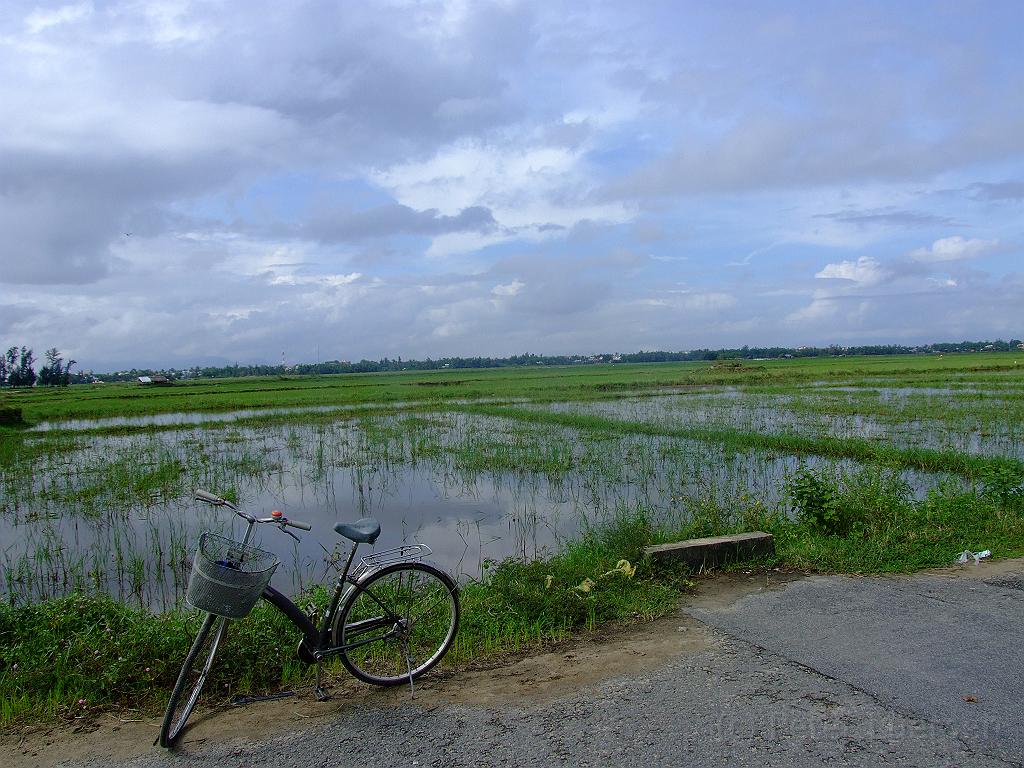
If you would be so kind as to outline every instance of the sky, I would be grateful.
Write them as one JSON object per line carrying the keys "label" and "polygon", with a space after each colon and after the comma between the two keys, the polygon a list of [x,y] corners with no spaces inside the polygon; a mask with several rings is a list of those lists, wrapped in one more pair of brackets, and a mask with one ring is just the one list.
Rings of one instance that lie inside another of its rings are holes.
{"label": "sky", "polygon": [[591,353],[732,346],[903,343],[1020,337],[1024,332],[1024,2],[897,2],[469,2],[91,1],[67,4],[5,0],[0,13],[0,346],[56,347],[87,369],[455,356]]}

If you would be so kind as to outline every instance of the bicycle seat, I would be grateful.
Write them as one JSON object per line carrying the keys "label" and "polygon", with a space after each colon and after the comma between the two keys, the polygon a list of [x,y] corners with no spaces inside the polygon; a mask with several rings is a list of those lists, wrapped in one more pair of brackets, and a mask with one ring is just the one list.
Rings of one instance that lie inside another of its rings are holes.
{"label": "bicycle seat", "polygon": [[357,543],[368,543],[373,544],[378,537],[381,531],[380,523],[376,520],[372,518],[363,518],[352,523],[335,523],[334,530],[339,534]]}

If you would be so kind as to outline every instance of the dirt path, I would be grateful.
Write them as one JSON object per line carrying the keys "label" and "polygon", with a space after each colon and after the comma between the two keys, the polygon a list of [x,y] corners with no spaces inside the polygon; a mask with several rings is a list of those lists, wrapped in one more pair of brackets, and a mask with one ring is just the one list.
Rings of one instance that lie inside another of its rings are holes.
{"label": "dirt path", "polygon": [[[564,641],[543,652],[489,659],[455,671],[428,674],[417,687],[416,703],[423,708],[455,703],[477,706],[548,701],[602,681],[651,669],[672,658],[703,650],[710,640],[709,630],[697,620],[681,614],[638,626],[612,627]],[[380,689],[362,685],[341,673],[331,681],[332,700],[318,703],[308,688],[299,690],[294,697],[237,707],[223,707],[195,716],[185,741],[195,746],[210,742],[225,743],[258,735],[263,738],[330,721],[346,711],[362,707],[399,707],[410,700],[408,688]],[[116,763],[152,752],[160,722],[158,717],[119,716],[108,713],[92,719],[29,727],[0,736],[0,765],[30,768],[48,768],[61,762],[103,757]],[[725,605],[756,592],[781,586],[799,575],[771,572],[767,573],[722,575],[699,583],[696,594],[686,598],[687,604],[709,606]]]}

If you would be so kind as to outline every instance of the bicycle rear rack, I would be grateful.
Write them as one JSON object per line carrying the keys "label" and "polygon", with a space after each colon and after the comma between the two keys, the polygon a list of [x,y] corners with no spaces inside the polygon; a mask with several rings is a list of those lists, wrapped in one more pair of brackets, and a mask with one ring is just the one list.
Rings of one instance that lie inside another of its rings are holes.
{"label": "bicycle rear rack", "polygon": [[425,544],[413,543],[371,553],[361,558],[361,564],[363,568],[379,568],[397,562],[420,560],[432,554],[431,548]]}

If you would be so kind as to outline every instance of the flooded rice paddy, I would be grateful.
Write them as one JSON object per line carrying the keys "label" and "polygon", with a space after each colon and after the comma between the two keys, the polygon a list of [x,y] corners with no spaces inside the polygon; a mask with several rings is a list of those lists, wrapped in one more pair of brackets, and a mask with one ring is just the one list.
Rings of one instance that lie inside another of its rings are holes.
{"label": "flooded rice paddy", "polygon": [[[334,523],[372,515],[383,523],[378,548],[416,540],[432,547],[435,561],[463,578],[479,578],[492,562],[507,558],[534,559],[556,551],[564,541],[624,511],[640,509],[666,529],[697,516],[745,509],[786,511],[785,483],[796,470],[807,465],[848,472],[862,466],[840,451],[796,454],[720,440],[717,432],[876,441],[897,448],[925,448],[974,456],[1024,458],[1024,391],[1008,382],[963,378],[953,386],[902,387],[898,382],[823,383],[788,389],[726,387],[525,406],[528,412],[567,417],[556,423],[519,418],[507,400],[487,408],[455,401],[418,410],[388,404],[354,413],[335,406],[222,413],[179,413],[135,418],[49,422],[40,431],[19,433],[20,445],[0,469],[0,597],[17,604],[78,590],[103,593],[156,610],[178,605],[186,587],[192,550],[201,530],[241,535],[243,525],[227,511],[193,502],[192,489],[203,488],[238,500],[241,507],[262,516],[277,508],[314,526],[298,543],[273,529],[262,531],[261,543],[283,558],[274,584],[293,594],[324,578],[330,553],[346,543],[331,529]],[[915,469],[895,467],[919,497],[944,483],[969,483],[959,474]],[[599,416],[603,421],[571,423],[574,416]]]}
{"label": "flooded rice paddy", "polygon": [[1003,391],[900,388],[863,389],[852,387],[816,388],[812,394],[740,393],[732,391],[704,394],[671,394],[662,396],[540,406],[557,412],[594,414],[631,421],[685,427],[718,427],[765,434],[792,433],[809,437],[822,435],[873,440],[903,448],[920,447],[935,450],[1024,459],[1024,408],[1020,397],[1012,397]]}

